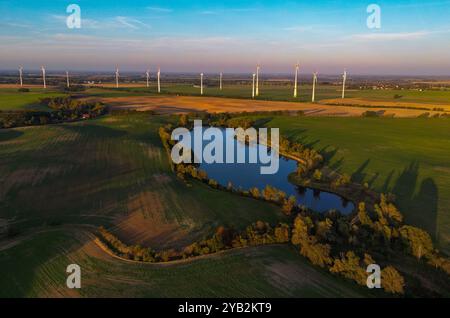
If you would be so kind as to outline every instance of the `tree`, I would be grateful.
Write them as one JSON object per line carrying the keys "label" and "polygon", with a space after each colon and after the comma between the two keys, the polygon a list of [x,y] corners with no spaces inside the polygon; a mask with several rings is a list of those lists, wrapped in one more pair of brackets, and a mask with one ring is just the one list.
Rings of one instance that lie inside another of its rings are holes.
{"label": "tree", "polygon": [[311,262],[313,264],[323,268],[327,265],[332,263],[332,258],[330,257],[330,253],[331,247],[327,244],[322,244],[316,243],[314,239],[310,239],[301,243],[301,247],[300,252],[303,256],[307,257]]}
{"label": "tree", "polygon": [[292,232],[292,236],[291,240],[292,244],[296,245],[300,245],[303,241],[304,242],[308,240],[308,223],[307,218],[305,218],[300,215],[299,215],[295,218],[294,222],[294,226]]}
{"label": "tree", "polygon": [[316,236],[320,238],[320,239],[327,240],[329,239],[332,233],[331,234],[331,230],[333,226],[333,222],[328,218],[327,217],[324,221],[320,221],[316,223]]}
{"label": "tree", "polygon": [[287,200],[284,200],[284,203],[282,208],[283,212],[287,215],[290,215],[296,204],[296,200],[295,196],[291,195]]}
{"label": "tree", "polygon": [[383,289],[388,292],[395,294],[404,294],[404,286],[405,284],[403,276],[393,267],[392,266],[388,266],[382,270],[381,273],[381,280]]}
{"label": "tree", "polygon": [[314,172],[313,177],[315,180],[320,181],[322,178],[322,172],[318,169],[317,168]]}
{"label": "tree", "polygon": [[366,209],[365,204],[364,202],[360,202],[358,206],[358,218],[359,222],[363,225],[367,225],[371,227],[373,226],[373,222],[372,221],[368,215]]}
{"label": "tree", "polygon": [[285,243],[289,241],[289,226],[286,224],[279,224],[275,229],[274,233],[276,242],[279,243]]}
{"label": "tree", "polygon": [[352,251],[348,251],[345,255],[341,255],[341,259],[335,259],[333,265],[330,269],[330,272],[339,274],[347,278],[351,279],[355,281],[361,285],[365,285],[367,277],[365,269],[360,266],[360,258]]}
{"label": "tree", "polygon": [[393,204],[388,202],[386,196],[383,194],[381,194],[381,198],[380,203],[375,205],[375,210],[377,213],[379,217],[380,221],[384,218],[386,217],[390,220],[395,222],[400,223],[403,221],[403,216]]}
{"label": "tree", "polygon": [[418,259],[421,259],[422,256],[429,256],[433,254],[433,244],[430,235],[425,231],[418,228],[411,226],[405,225],[400,228],[399,232],[402,239],[405,244],[408,248],[409,253],[410,253]]}
{"label": "tree", "polygon": [[189,119],[187,115],[185,114],[181,114],[179,118],[179,126],[184,127],[186,127],[188,125]]}

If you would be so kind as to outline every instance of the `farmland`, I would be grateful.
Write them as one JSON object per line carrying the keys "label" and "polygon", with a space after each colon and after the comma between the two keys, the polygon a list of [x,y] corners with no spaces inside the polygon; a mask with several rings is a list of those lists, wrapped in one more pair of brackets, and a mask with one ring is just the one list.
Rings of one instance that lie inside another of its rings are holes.
{"label": "farmland", "polygon": [[272,127],[279,127],[286,135],[326,153],[331,167],[352,176],[354,180],[362,183],[366,182],[379,192],[391,192],[397,195],[397,202],[407,221],[425,229],[434,236],[443,252],[450,253],[450,162],[450,123],[448,119],[431,119],[345,118],[319,118],[305,117],[300,120],[288,117],[276,117],[267,124]]}
{"label": "farmland", "polygon": [[[72,231],[57,229],[41,233],[5,251],[0,251],[0,259],[3,270],[8,271],[9,275],[2,275],[0,282],[2,297],[81,297],[165,297],[290,297],[364,297],[370,295],[366,290],[310,265],[294,250],[286,246],[271,246],[234,251],[204,259],[175,265],[129,264],[102,253],[79,228],[76,234]],[[78,263],[83,270],[83,284],[79,292],[65,289],[65,269],[68,263]],[[36,256],[30,258],[30,253]],[[36,249],[41,252],[35,254]]]}
{"label": "farmland", "polygon": [[[311,265],[291,246],[264,246],[232,251],[179,264],[131,264],[109,256],[91,241],[97,226],[105,226],[127,244],[140,244],[158,249],[178,248],[212,234],[218,226],[223,225],[241,230],[258,219],[273,224],[288,220],[276,205],[213,189],[197,181],[186,184],[172,172],[158,134],[160,125],[179,121],[174,113],[201,111],[217,112],[251,110],[304,110],[307,116],[258,115],[268,127],[280,127],[282,134],[322,152],[331,168],[350,175],[355,182],[364,183],[379,192],[392,192],[407,222],[425,229],[432,235],[441,251],[450,253],[450,209],[449,120],[445,118],[360,118],[361,113],[367,108],[277,101],[254,101],[242,99],[242,92],[228,98],[178,96],[176,91],[158,96],[141,88],[110,89],[89,87],[80,97],[98,99],[115,108],[131,108],[141,110],[156,110],[157,114],[146,112],[108,115],[98,119],[71,123],[0,130],[0,261],[10,274],[1,278],[2,296],[77,296],[88,297],[111,296],[159,297],[256,296],[297,297],[378,296],[363,288]],[[61,93],[36,89],[25,95],[3,89],[4,109],[32,109],[40,97]],[[78,293],[64,289],[65,267],[69,263],[77,263],[83,267],[83,288]],[[394,108],[397,117],[418,117],[424,110]],[[432,107],[413,98],[411,102],[426,107]],[[36,251],[40,253],[30,261],[24,261]]]}
{"label": "farmland", "polygon": [[45,90],[41,88],[30,88],[30,92],[18,92],[17,88],[8,88],[0,87],[0,111],[5,110],[47,110],[46,107],[41,105],[39,101],[42,98],[47,98],[52,97],[63,96],[63,94],[50,89],[49,90]]}

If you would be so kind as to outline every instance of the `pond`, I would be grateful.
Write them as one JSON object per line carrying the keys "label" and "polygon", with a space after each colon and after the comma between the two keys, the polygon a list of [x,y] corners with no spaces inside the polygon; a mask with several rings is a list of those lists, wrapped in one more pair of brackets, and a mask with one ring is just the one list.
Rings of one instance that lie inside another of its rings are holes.
{"label": "pond", "polygon": [[[297,161],[280,156],[278,173],[272,174],[260,174],[260,168],[267,165],[260,162],[258,157],[257,163],[248,163],[249,154],[251,150],[262,151],[272,157],[275,155],[265,146],[260,144],[254,145],[250,145],[237,140],[234,135],[230,130],[221,129],[224,146],[224,153],[226,150],[225,143],[233,145],[235,159],[239,150],[245,151],[246,157],[245,163],[200,163],[200,168],[207,173],[209,178],[216,180],[220,185],[227,186],[230,181],[235,189],[248,190],[255,187],[262,190],[268,185],[270,185],[285,192],[288,196],[292,195],[296,197],[298,204],[303,205],[317,212],[324,212],[334,209],[346,214],[352,213],[355,207],[353,203],[333,193],[326,192],[311,188],[298,186],[289,182],[288,175],[297,170]],[[195,148],[187,143],[186,139],[182,137],[181,142],[191,148]],[[189,140],[194,140],[193,133],[191,130]],[[203,149],[210,141],[203,141]],[[194,149],[194,155],[197,155]]]}

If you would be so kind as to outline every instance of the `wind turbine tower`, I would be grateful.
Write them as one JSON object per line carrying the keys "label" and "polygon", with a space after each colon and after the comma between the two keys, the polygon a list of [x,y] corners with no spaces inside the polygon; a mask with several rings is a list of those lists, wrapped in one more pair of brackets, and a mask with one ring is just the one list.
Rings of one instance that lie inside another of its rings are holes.
{"label": "wind turbine tower", "polygon": [[259,79],[260,65],[257,65],[256,74],[256,84],[255,95],[256,97],[259,96]]}
{"label": "wind turbine tower", "polygon": [[257,74],[253,73],[252,78],[252,99],[256,98],[255,97],[255,79],[256,75]]}
{"label": "wind turbine tower", "polygon": [[346,98],[345,97],[345,92],[346,84],[347,74],[346,70],[344,70],[343,79],[342,95],[342,99]]}
{"label": "wind turbine tower", "polygon": [[221,71],[220,75],[220,79],[219,84],[220,91],[222,91],[223,87],[223,74]]}
{"label": "wind turbine tower", "polygon": [[157,81],[158,93],[162,92],[161,91],[160,78],[161,72],[160,68],[158,68],[157,77]]}
{"label": "wind turbine tower", "polygon": [[43,79],[43,86],[45,90],[46,88],[46,74],[45,67],[43,66],[41,66],[42,75]]}
{"label": "wind turbine tower", "polygon": [[149,74],[150,76],[149,71],[148,69],[146,72],[146,86],[148,89],[149,85]]}
{"label": "wind turbine tower", "polygon": [[116,88],[119,88],[119,80],[120,72],[119,74],[119,69],[117,66],[115,74]]}
{"label": "wind turbine tower", "polygon": [[21,66],[20,65],[19,70],[20,86],[21,87],[23,87],[23,67]]}
{"label": "wind turbine tower", "polygon": [[313,73],[313,82],[312,97],[312,101],[314,104],[315,100],[315,91],[317,83],[317,72]]}
{"label": "wind turbine tower", "polygon": [[203,79],[204,75],[202,72],[200,75],[200,81],[201,91],[201,95],[203,95]]}
{"label": "wind turbine tower", "polygon": [[298,76],[299,68],[299,64],[298,62],[295,66],[295,74],[294,91],[294,98],[297,98],[298,94]]}
{"label": "wind turbine tower", "polygon": [[70,86],[69,73],[70,72],[66,71],[66,80],[67,88],[70,88]]}

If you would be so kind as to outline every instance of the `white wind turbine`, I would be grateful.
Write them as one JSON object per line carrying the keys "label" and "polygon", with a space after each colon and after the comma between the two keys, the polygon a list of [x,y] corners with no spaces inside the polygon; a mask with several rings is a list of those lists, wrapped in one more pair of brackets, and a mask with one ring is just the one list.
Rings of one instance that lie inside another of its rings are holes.
{"label": "white wind turbine", "polygon": [[347,74],[346,70],[344,70],[343,79],[342,95],[342,99],[346,98],[345,97],[345,90],[346,86]]}
{"label": "white wind turbine", "polygon": [[20,65],[19,70],[20,86],[21,87],[23,87],[23,67],[21,66]]}
{"label": "white wind turbine", "polygon": [[69,73],[70,72],[66,71],[66,82],[67,88],[70,88],[70,84]]}
{"label": "white wind turbine", "polygon": [[157,83],[158,93],[162,92],[161,91],[160,78],[161,72],[160,68],[158,68],[157,77]]}
{"label": "white wind turbine", "polygon": [[219,86],[220,91],[222,91],[223,87],[223,74],[221,71],[220,75]]}
{"label": "white wind turbine", "polygon": [[252,99],[256,98],[255,97],[255,79],[256,75],[254,72],[252,75]]}
{"label": "white wind turbine", "polygon": [[149,85],[149,78],[150,74],[148,69],[146,72],[146,86],[148,89]]}
{"label": "white wind turbine", "polygon": [[46,71],[44,66],[41,66],[42,75],[43,79],[43,86],[45,90],[46,88]]}
{"label": "white wind turbine", "polygon": [[316,72],[314,73],[313,74],[313,82],[312,97],[312,102],[315,102],[315,92],[317,81],[317,72]]}
{"label": "white wind turbine", "polygon": [[117,66],[115,74],[116,88],[119,88],[119,76],[120,76],[119,72],[119,68]]}
{"label": "white wind turbine", "polygon": [[299,64],[298,62],[295,66],[295,72],[294,89],[294,98],[297,98],[298,94],[298,76],[299,68]]}
{"label": "white wind turbine", "polygon": [[255,95],[256,97],[259,96],[259,79],[260,65],[257,65],[256,72],[256,82]]}
{"label": "white wind turbine", "polygon": [[200,75],[200,83],[201,91],[201,95],[203,95],[203,79],[204,75],[202,72]]}

